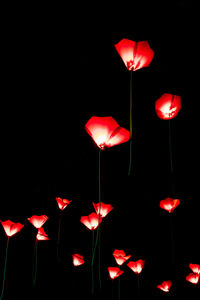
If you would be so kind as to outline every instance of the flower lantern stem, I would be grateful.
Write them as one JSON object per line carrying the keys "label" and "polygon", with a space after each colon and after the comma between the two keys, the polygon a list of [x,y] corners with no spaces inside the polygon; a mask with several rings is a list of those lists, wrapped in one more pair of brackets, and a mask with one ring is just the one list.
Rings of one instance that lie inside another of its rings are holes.
{"label": "flower lantern stem", "polygon": [[7,264],[8,247],[9,243],[9,238],[8,236],[6,247],[5,261],[4,266],[3,281],[2,286],[2,290],[0,298],[0,300],[2,299],[4,293],[5,281],[6,274]]}
{"label": "flower lantern stem", "polygon": [[140,297],[140,276],[141,275],[137,274],[137,278],[138,292],[138,297]]}
{"label": "flower lantern stem", "polygon": [[57,259],[59,263],[61,261],[59,256],[59,252],[60,238],[61,226],[62,216],[62,212],[60,212],[59,216],[58,225],[58,229],[57,244]]}
{"label": "flower lantern stem", "polygon": [[33,270],[33,286],[34,288],[36,284],[37,268],[37,256],[38,242],[36,238],[34,250],[34,255]]}
{"label": "flower lantern stem", "polygon": [[118,300],[120,300],[120,294],[121,296],[120,287],[120,277],[119,275],[118,282]]}
{"label": "flower lantern stem", "polygon": [[132,117],[133,106],[132,95],[132,89],[133,91],[132,87],[133,83],[131,82],[133,82],[132,77],[133,79],[133,71],[130,71],[130,103],[129,112],[130,118],[129,116],[130,120],[129,122],[130,124],[130,139],[129,144],[130,142],[129,162],[129,166],[128,175],[129,177],[131,173],[132,163],[132,134],[133,130]]}

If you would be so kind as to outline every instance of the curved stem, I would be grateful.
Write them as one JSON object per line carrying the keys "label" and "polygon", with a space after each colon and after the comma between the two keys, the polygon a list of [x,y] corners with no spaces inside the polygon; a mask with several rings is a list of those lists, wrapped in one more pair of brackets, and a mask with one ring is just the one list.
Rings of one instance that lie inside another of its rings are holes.
{"label": "curved stem", "polygon": [[6,272],[7,266],[7,262],[8,248],[9,242],[9,238],[8,236],[6,247],[5,262],[4,266],[3,281],[2,286],[2,290],[0,298],[0,300],[2,299],[4,293],[5,281]]}

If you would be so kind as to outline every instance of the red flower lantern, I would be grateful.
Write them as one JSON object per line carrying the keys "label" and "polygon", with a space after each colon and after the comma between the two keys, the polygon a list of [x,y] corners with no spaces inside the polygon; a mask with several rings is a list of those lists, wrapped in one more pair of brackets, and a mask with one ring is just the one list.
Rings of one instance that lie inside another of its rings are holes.
{"label": "red flower lantern", "polygon": [[31,216],[33,217],[27,218],[32,225],[36,228],[38,229],[38,228],[42,227],[47,220],[49,218],[45,215],[38,216],[36,215]]}
{"label": "red flower lantern", "polygon": [[122,275],[124,272],[122,269],[121,271],[119,267],[108,267],[108,269],[109,275],[111,279],[114,279]]}
{"label": "red flower lantern", "polygon": [[194,273],[200,275],[200,265],[196,264],[194,264],[190,263],[189,266],[189,267],[193,272]]}
{"label": "red flower lantern", "polygon": [[134,273],[139,274],[142,272],[145,262],[145,260],[140,259],[134,262],[135,261],[129,261],[127,264],[127,265]]}
{"label": "red flower lantern", "polygon": [[130,136],[130,132],[127,130],[119,126],[117,122],[111,117],[96,117],[94,116],[89,119],[90,120],[86,123],[85,128],[88,133],[92,138],[98,147],[102,150],[128,141]]}
{"label": "red flower lantern", "polygon": [[39,240],[49,240],[49,239],[48,235],[47,235],[42,227],[40,227],[39,229],[38,227],[38,232],[36,236],[36,239]]}
{"label": "red flower lantern", "polygon": [[181,98],[180,96],[171,94],[165,93],[155,102],[155,110],[158,117],[164,120],[168,120],[173,118],[176,117],[181,108],[182,104],[181,103]]}
{"label": "red flower lantern", "polygon": [[164,281],[159,285],[157,285],[157,289],[158,288],[165,292],[169,292],[169,291],[171,287],[172,283],[169,279],[168,281]]}
{"label": "red flower lantern", "polygon": [[56,199],[58,206],[60,210],[64,210],[69,204],[70,202],[71,204],[72,200],[63,199],[59,197],[56,197]]}
{"label": "red flower lantern", "polygon": [[78,254],[74,254],[72,255],[73,261],[73,265],[75,266],[79,266],[84,264],[85,262],[82,255]]}
{"label": "red flower lantern", "polygon": [[180,200],[179,199],[165,198],[165,199],[160,201],[160,207],[165,210],[166,210],[170,213],[172,213],[175,209],[180,203]]}
{"label": "red flower lantern", "polygon": [[104,218],[113,208],[114,207],[110,204],[105,204],[101,202],[96,204],[94,202],[93,204],[94,208],[97,214],[100,215],[101,218]]}
{"label": "red flower lantern", "polygon": [[7,236],[10,237],[14,235],[20,231],[24,226],[23,224],[19,223],[15,223],[9,220],[5,221],[0,221],[2,225]]}
{"label": "red flower lantern", "polygon": [[89,230],[95,230],[99,225],[102,221],[102,218],[97,215],[97,214],[93,212],[94,213],[89,214],[91,215],[86,216],[82,216],[80,220],[80,222],[84,224]]}
{"label": "red flower lantern", "polygon": [[128,255],[126,256],[125,252],[123,250],[119,250],[115,249],[113,253],[113,255],[118,265],[121,265],[128,260],[131,256],[132,255]]}
{"label": "red flower lantern", "polygon": [[197,284],[199,281],[199,279],[200,275],[198,274],[190,273],[190,274],[186,276],[186,280],[191,283],[193,284]]}
{"label": "red flower lantern", "polygon": [[144,67],[148,67],[150,64],[152,60],[154,55],[154,51],[150,48],[149,43],[146,41],[141,41],[137,42],[130,40],[126,39],[122,39],[119,43],[115,44],[115,47],[117,51],[122,59],[125,65],[129,71],[135,71]]}

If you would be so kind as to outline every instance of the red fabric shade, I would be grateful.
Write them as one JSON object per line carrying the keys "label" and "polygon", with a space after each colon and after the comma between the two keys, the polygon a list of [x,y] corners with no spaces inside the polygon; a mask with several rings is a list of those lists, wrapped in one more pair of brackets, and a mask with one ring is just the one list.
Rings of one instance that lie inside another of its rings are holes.
{"label": "red fabric shade", "polygon": [[122,269],[121,271],[119,267],[108,267],[108,269],[109,275],[111,279],[114,279],[118,277],[124,273],[124,272]]}
{"label": "red fabric shade", "polygon": [[193,273],[200,275],[200,265],[196,264],[189,264],[189,268],[193,271]]}
{"label": "red fabric shade", "polygon": [[23,224],[19,223],[15,223],[9,220],[5,221],[0,221],[2,225],[7,236],[10,237],[14,235],[20,231],[24,226]]}
{"label": "red fabric shade", "polygon": [[123,250],[119,250],[115,249],[113,253],[113,255],[118,265],[121,265],[128,260],[131,256],[132,255],[128,255],[126,256],[125,252]]}
{"label": "red fabric shade", "polygon": [[102,150],[106,148],[114,146],[128,141],[130,137],[130,132],[127,130],[119,126],[117,122],[111,117],[100,117],[92,116],[86,124],[85,127],[86,130],[100,149]]}
{"label": "red fabric shade", "polygon": [[150,47],[147,41],[141,41],[137,42],[130,40],[126,39],[122,39],[119,43],[115,44],[116,49],[123,61],[129,71],[135,71],[144,67],[148,67],[150,64],[153,58],[154,54],[154,52]]}
{"label": "red fabric shade", "polygon": [[180,204],[180,200],[179,199],[165,198],[165,199],[160,201],[160,207],[165,210],[166,210],[170,213],[172,213],[176,207]]}
{"label": "red fabric shade", "polygon": [[165,292],[169,292],[169,291],[171,287],[172,283],[169,279],[169,281],[164,281],[159,285],[157,285],[157,289],[158,288]]}
{"label": "red fabric shade", "polygon": [[199,282],[199,276],[200,278],[199,274],[190,273],[190,274],[186,276],[186,280],[191,283],[196,284]]}
{"label": "red fabric shade", "polygon": [[133,261],[130,261],[127,265],[134,273],[139,274],[142,272],[145,262],[146,261],[141,259],[135,262]]}
{"label": "red fabric shade", "polygon": [[28,218],[27,218],[32,225],[36,228],[38,229],[38,228],[42,227],[45,222],[47,221],[48,217],[45,215],[38,216],[34,215],[32,217]]}
{"label": "red fabric shade", "polygon": [[101,202],[100,205],[98,202],[97,204],[93,203],[94,208],[96,212],[99,216],[100,213],[100,217],[104,218],[113,208],[114,207],[110,204],[105,204]]}
{"label": "red fabric shade", "polygon": [[97,215],[97,214],[93,212],[94,213],[89,214],[91,215],[86,216],[82,216],[80,220],[80,222],[84,224],[87,228],[91,230],[95,230],[102,221],[102,218]]}
{"label": "red fabric shade", "polygon": [[56,197],[56,199],[58,206],[60,210],[64,210],[69,204],[69,203],[73,201],[71,200],[63,199],[59,197]]}
{"label": "red fabric shade", "polygon": [[49,240],[49,239],[48,235],[47,235],[42,227],[40,227],[39,229],[38,227],[38,232],[36,236],[36,239],[39,240]]}
{"label": "red fabric shade", "polygon": [[75,266],[79,266],[85,263],[85,262],[82,255],[78,254],[74,254],[72,255],[73,261],[73,265]]}
{"label": "red fabric shade", "polygon": [[158,117],[164,120],[168,120],[173,118],[176,117],[181,108],[182,104],[181,103],[181,97],[177,95],[171,95],[173,94],[164,93],[160,98],[156,100],[155,105],[155,110]]}

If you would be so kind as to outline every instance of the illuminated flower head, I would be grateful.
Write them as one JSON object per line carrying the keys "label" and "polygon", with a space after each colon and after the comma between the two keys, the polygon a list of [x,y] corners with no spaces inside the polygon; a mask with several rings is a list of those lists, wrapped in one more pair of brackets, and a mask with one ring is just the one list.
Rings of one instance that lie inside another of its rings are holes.
{"label": "illuminated flower head", "polygon": [[199,279],[200,275],[198,274],[190,273],[190,274],[186,276],[186,280],[191,283],[193,284],[197,284],[199,281]]}
{"label": "illuminated flower head", "polygon": [[117,51],[122,59],[125,65],[129,71],[135,71],[144,67],[148,67],[150,64],[152,60],[154,55],[154,51],[151,49],[147,41],[141,41],[137,42],[130,40],[126,39],[122,39],[119,43],[115,44],[115,47]]}
{"label": "illuminated flower head", "polygon": [[99,213],[102,218],[104,218],[113,208],[114,207],[110,204],[105,204],[101,202],[100,205],[98,202],[97,204],[93,203],[94,208],[96,212],[99,216]]}
{"label": "illuminated flower head", "polygon": [[135,261],[129,261],[127,264],[127,265],[134,273],[139,274],[142,272],[145,262],[145,260],[139,259],[140,260],[133,262]]}
{"label": "illuminated flower head", "polygon": [[60,210],[63,210],[68,206],[71,201],[72,203],[72,200],[69,200],[58,197],[56,197],[56,199],[58,206]]}
{"label": "illuminated flower head", "polygon": [[200,265],[196,264],[194,264],[190,263],[189,266],[189,267],[193,272],[194,273],[200,275]]}
{"label": "illuminated flower head", "polygon": [[102,221],[102,218],[97,215],[97,214],[93,212],[94,213],[89,214],[91,215],[86,216],[82,216],[80,220],[80,222],[84,224],[89,230],[95,230],[99,225]]}
{"label": "illuminated flower head", "polygon": [[48,217],[45,215],[38,216],[34,215],[32,217],[28,218],[27,218],[32,225],[36,228],[38,229],[38,228],[42,227],[45,222],[47,221]]}
{"label": "illuminated flower head", "polygon": [[89,119],[90,120],[86,123],[85,128],[88,133],[92,138],[98,147],[102,150],[128,141],[130,137],[130,132],[127,130],[119,126],[117,122],[111,117],[96,117],[94,116]]}
{"label": "illuminated flower head", "polygon": [[75,266],[79,266],[85,263],[85,262],[82,255],[75,253],[77,254],[73,254],[72,256],[73,260],[73,265]]}
{"label": "illuminated flower head", "polygon": [[0,221],[2,225],[7,236],[10,237],[14,235],[20,231],[24,226],[23,224],[19,223],[15,223],[9,220],[5,221]]}
{"label": "illuminated flower head", "polygon": [[113,253],[113,255],[118,265],[121,265],[128,260],[131,256],[132,255],[128,255],[126,256],[125,252],[123,250],[119,250],[115,249]]}
{"label": "illuminated flower head", "polygon": [[165,210],[166,210],[170,213],[172,213],[175,209],[180,203],[180,200],[179,199],[165,198],[165,199],[160,201],[160,207]]}
{"label": "illuminated flower head", "polygon": [[119,267],[108,267],[108,269],[109,275],[111,279],[114,279],[118,277],[124,273],[124,272],[122,269],[121,271]]}
{"label": "illuminated flower head", "polygon": [[164,120],[168,120],[173,118],[176,117],[181,108],[182,104],[181,103],[181,97],[177,95],[171,95],[173,94],[164,93],[160,98],[156,100],[155,105],[155,110],[158,117]]}
{"label": "illuminated flower head", "polygon": [[157,285],[157,289],[158,288],[165,292],[169,292],[169,291],[171,287],[172,283],[169,279],[168,281],[164,281],[159,285]]}
{"label": "illuminated flower head", "polygon": [[42,227],[40,227],[39,229],[38,227],[38,232],[36,236],[36,239],[39,240],[49,240],[49,239],[48,235],[47,235]]}

